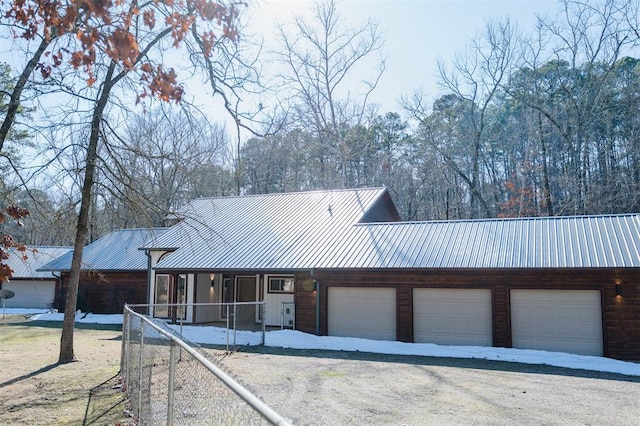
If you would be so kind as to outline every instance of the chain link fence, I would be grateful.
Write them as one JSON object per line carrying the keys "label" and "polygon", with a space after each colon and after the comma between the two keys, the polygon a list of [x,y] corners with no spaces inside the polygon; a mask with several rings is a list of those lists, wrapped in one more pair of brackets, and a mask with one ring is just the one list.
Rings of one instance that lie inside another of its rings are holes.
{"label": "chain link fence", "polygon": [[139,425],[208,425],[213,424],[236,425],[259,425],[266,424],[287,425],[291,424],[266,405],[222,369],[218,363],[203,356],[175,330],[171,328],[164,322],[136,312],[126,305],[123,320],[123,336],[121,368],[132,410]]}
{"label": "chain link fence", "polygon": [[[137,313],[162,320],[175,330],[189,338],[189,333],[196,333],[209,344],[225,346],[227,351],[235,350],[241,346],[248,346],[263,345],[265,340],[265,302],[234,302],[232,303],[206,303],[184,304],[146,304],[128,305],[129,309]],[[183,325],[195,326],[187,332],[183,332]]]}

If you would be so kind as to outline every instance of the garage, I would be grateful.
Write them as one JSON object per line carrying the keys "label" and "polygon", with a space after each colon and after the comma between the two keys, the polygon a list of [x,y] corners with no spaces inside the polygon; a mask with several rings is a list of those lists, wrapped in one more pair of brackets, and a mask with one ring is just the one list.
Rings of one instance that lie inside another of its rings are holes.
{"label": "garage", "polygon": [[413,301],[414,343],[433,343],[445,345],[493,346],[492,327],[492,314],[491,289],[450,289],[422,288],[413,290]]}
{"label": "garage", "polygon": [[603,338],[601,306],[601,295],[599,290],[526,290],[510,290],[512,343],[513,348],[546,350],[598,356],[603,355]]}
{"label": "garage", "polygon": [[396,290],[392,288],[382,288],[328,287],[328,334],[332,336],[365,338],[379,340],[396,340]]}
{"label": "garage", "polygon": [[2,288],[13,291],[16,295],[12,298],[6,300],[6,308],[31,308],[46,309],[51,308],[54,299],[55,287],[55,281],[21,280],[13,280],[9,282],[2,283]]}

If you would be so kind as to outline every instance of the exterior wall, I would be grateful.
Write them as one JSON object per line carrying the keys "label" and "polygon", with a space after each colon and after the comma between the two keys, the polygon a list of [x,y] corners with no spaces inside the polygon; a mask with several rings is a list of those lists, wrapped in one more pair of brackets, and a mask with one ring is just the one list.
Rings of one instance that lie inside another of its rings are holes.
{"label": "exterior wall", "polygon": [[[315,271],[314,277],[320,282],[320,335],[327,335],[327,286],[395,287],[397,292],[397,340],[408,342],[413,342],[413,288],[484,288],[492,290],[493,315],[493,345],[497,347],[511,347],[511,318],[509,293],[511,289],[600,290],[602,294],[602,305],[604,345],[604,355],[613,358],[632,360],[640,360],[640,269],[553,270],[533,269],[527,270],[353,270]],[[296,301],[297,329],[308,332],[315,333],[315,295],[310,289],[302,285],[296,287]],[[296,277],[298,282],[314,282],[310,275],[301,274]],[[616,295],[616,281],[621,282],[621,296]]]}
{"label": "exterior wall", "polygon": [[150,251],[149,255],[151,259],[151,268],[148,272],[148,283],[149,289],[148,300],[144,303],[155,304],[155,276],[156,274],[153,268],[159,261],[161,257],[167,253],[166,251]]}
{"label": "exterior wall", "polygon": [[401,220],[400,216],[387,190],[371,209],[362,217],[360,221],[361,223],[382,222],[397,222]]}
{"label": "exterior wall", "polygon": [[[211,288],[211,283],[210,274],[197,274],[195,281],[195,301],[198,303],[210,303],[219,302],[220,297],[219,292],[221,276],[217,275],[214,281],[215,285]],[[205,308],[196,306],[194,314],[194,323],[201,323],[214,322],[218,316],[218,307],[209,307]]]}
{"label": "exterior wall", "polygon": [[31,279],[13,278],[8,282],[0,282],[0,289],[5,289],[13,291],[16,295],[14,297],[5,301],[7,308],[29,308],[48,309],[53,306],[55,295],[59,291],[60,283],[60,279],[49,279],[35,278]]}
{"label": "exterior wall", "polygon": [[[106,314],[123,312],[124,304],[145,304],[147,297],[147,272],[143,271],[135,272],[85,272],[81,274],[78,292],[78,309],[94,313]],[[54,304],[58,310],[63,311],[66,288],[69,277],[69,273],[62,273],[62,291],[57,292]]]}
{"label": "exterior wall", "polygon": [[[269,277],[291,277],[291,275],[285,274],[265,274],[263,277],[263,290],[264,288],[263,299],[265,302],[265,312],[266,310],[265,323],[266,326],[282,326],[282,316],[283,302],[294,302],[294,294],[288,293],[270,293],[268,289]],[[290,316],[285,315],[285,327],[290,326],[287,320]],[[288,306],[289,309],[294,309],[294,306]]]}
{"label": "exterior wall", "polygon": [[[295,301],[296,329],[308,333],[316,334],[316,304],[317,296],[314,279],[308,272],[299,272],[295,274],[295,281],[296,283],[294,297]],[[325,326],[324,332],[321,330],[319,334],[322,335],[326,334],[326,308],[325,310],[325,318],[324,322]],[[323,300],[326,300],[326,292]]]}

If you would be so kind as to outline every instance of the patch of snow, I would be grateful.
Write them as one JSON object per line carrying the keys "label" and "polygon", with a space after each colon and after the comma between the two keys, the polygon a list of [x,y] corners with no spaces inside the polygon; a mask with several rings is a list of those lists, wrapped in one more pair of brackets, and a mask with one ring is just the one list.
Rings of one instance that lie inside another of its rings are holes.
{"label": "patch of snow", "polygon": [[[315,335],[292,330],[267,331],[265,338],[265,346],[298,349],[314,349],[367,352],[385,354],[429,356],[434,357],[465,358],[481,359],[522,363],[623,374],[633,376],[640,376],[640,364],[601,357],[535,350],[470,346],[450,346],[422,343],[409,343],[393,341],[381,341],[364,339]],[[225,345],[227,341],[227,334],[224,328],[208,326],[182,326],[182,336],[195,343],[206,344]],[[78,313],[75,322],[109,324],[122,324],[122,314],[104,315]],[[253,342],[260,341],[260,332],[238,331],[236,337],[238,342]],[[63,321],[63,314],[50,312],[34,315],[30,320],[55,321]],[[180,331],[180,325],[170,325],[175,331]],[[233,343],[233,336],[229,335],[229,341]],[[22,313],[11,309],[12,313]]]}
{"label": "patch of snow", "polygon": [[602,357],[536,350],[471,346],[449,346],[424,343],[409,343],[393,341],[378,341],[365,339],[324,336],[318,336],[291,330],[281,330],[267,333],[265,338],[267,346],[301,349],[318,349],[356,351],[388,354],[481,359],[543,365],[623,374],[627,375],[640,376],[640,364]]}
{"label": "patch of snow", "polygon": [[[29,315],[47,313],[52,312],[52,310],[50,309],[32,308],[6,308],[5,312],[7,316],[13,314],[18,315]],[[4,311],[1,308],[0,311]]]}
{"label": "patch of snow", "polygon": [[[8,315],[31,315],[28,320],[49,321],[63,321],[64,317],[64,313],[60,313],[55,310],[49,309],[27,308],[7,308],[5,313]],[[123,314],[101,314],[83,313],[77,310],[75,322],[80,323],[114,324],[122,324],[123,318]]]}

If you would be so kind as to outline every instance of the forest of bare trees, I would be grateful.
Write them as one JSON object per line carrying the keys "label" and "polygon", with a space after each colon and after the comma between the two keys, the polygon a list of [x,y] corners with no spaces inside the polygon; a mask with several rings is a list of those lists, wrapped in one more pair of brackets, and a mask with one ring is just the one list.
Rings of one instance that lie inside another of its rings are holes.
{"label": "forest of bare trees", "polygon": [[[160,226],[165,216],[195,197],[373,186],[387,186],[404,220],[597,214],[640,211],[640,30],[637,0],[559,1],[559,14],[540,19],[535,33],[522,33],[510,21],[490,21],[465,50],[437,68],[441,91],[436,98],[420,92],[399,99],[397,111],[381,112],[369,100],[385,70],[384,36],[374,21],[363,21],[359,27],[347,27],[340,18],[340,2],[316,2],[312,19],[279,26],[277,50],[258,52],[263,62],[278,64],[278,71],[268,86],[260,84],[255,57],[243,56],[241,43],[226,43],[213,55],[202,54],[203,40],[195,36],[184,48],[212,92],[218,91],[238,126],[232,129],[187,102],[165,105],[142,97],[144,110],[132,104],[130,95],[138,83],[128,75],[117,81],[98,123],[94,180],[90,200],[86,241],[95,239],[114,228]],[[95,65],[95,85],[80,87],[78,76],[70,77],[67,69],[53,69],[47,80],[34,73],[27,79],[15,122],[2,149],[0,193],[5,204],[16,203],[32,212],[21,229],[7,222],[4,230],[29,245],[73,243],[83,181],[92,107],[110,75],[107,56]],[[250,83],[278,108],[262,110],[260,126],[233,106]],[[6,114],[20,71],[4,63],[0,68],[0,111]],[[251,137],[240,142],[236,133],[240,125],[252,128]],[[160,50],[169,48],[172,42],[158,41]],[[51,97],[65,101],[54,104]]]}
{"label": "forest of bare trees", "polygon": [[[291,71],[284,76],[284,84],[296,87],[292,117],[282,131],[273,136],[250,139],[243,147],[243,189],[248,193],[257,193],[343,187],[388,186],[405,220],[540,216],[617,213],[640,210],[640,121],[640,61],[638,56],[638,2],[624,1],[581,2],[564,1],[556,18],[540,18],[536,34],[522,34],[508,21],[489,22],[484,31],[450,63],[439,64],[439,80],[444,92],[434,100],[419,92],[402,100],[400,110],[382,115],[350,99],[337,99],[334,95],[344,73],[348,73],[354,59],[375,52],[375,26],[368,32],[342,33],[335,16],[318,9],[316,31],[297,30],[299,37],[308,38],[306,47],[284,42],[282,55],[289,61]],[[348,46],[323,42],[337,39],[339,35],[359,41]],[[308,84],[303,77],[313,75],[318,84]],[[372,70],[372,83],[381,68]],[[323,58],[340,58],[332,64]],[[367,47],[359,52],[350,46]],[[339,47],[340,53],[328,51]],[[366,89],[361,101],[366,102]]]}

